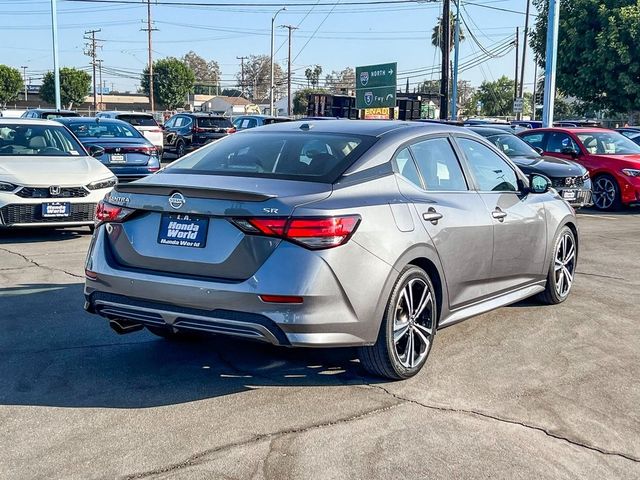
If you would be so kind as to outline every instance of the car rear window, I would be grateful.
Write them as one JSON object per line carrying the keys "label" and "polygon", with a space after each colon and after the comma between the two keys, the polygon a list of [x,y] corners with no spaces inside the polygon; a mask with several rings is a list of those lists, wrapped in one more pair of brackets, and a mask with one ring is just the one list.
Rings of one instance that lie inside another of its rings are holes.
{"label": "car rear window", "polygon": [[232,128],[233,126],[232,122],[229,119],[220,117],[201,117],[197,119],[197,126],[201,128]]}
{"label": "car rear window", "polygon": [[163,172],[170,173],[184,173],[273,178],[329,183],[333,183],[358,158],[376,142],[375,137],[354,135],[306,132],[250,132],[229,136],[200,149],[167,167]]}
{"label": "car rear window", "polygon": [[264,124],[266,125],[270,124],[288,122],[292,120],[288,118],[267,118],[265,119],[264,120]]}
{"label": "car rear window", "polygon": [[81,116],[77,113],[73,112],[46,112],[42,113],[42,118],[47,119],[51,119],[67,117],[76,117]]}
{"label": "car rear window", "polygon": [[122,115],[118,115],[117,119],[124,121],[134,126],[148,126],[153,127],[158,126],[157,122],[152,116],[148,115],[141,115],[126,114]]}
{"label": "car rear window", "polygon": [[129,124],[122,122],[113,123],[89,121],[87,122],[68,122],[67,125],[79,139],[86,138],[140,138],[143,136]]}

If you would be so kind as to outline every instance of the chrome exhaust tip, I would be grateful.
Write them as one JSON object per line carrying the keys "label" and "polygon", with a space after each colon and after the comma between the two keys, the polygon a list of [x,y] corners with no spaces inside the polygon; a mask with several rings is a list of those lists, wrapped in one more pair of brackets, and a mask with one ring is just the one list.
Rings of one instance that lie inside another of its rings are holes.
{"label": "chrome exhaust tip", "polygon": [[141,324],[132,322],[127,320],[121,319],[110,319],[109,324],[112,330],[113,330],[120,335],[122,335],[135,332],[143,329],[145,327]]}

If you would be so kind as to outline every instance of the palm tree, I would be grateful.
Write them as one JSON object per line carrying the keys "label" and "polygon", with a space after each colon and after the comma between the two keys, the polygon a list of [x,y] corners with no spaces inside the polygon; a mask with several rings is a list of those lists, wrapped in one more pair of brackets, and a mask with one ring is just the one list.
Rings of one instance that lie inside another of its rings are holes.
{"label": "palm tree", "polygon": [[[442,35],[444,24],[442,15],[438,19],[437,24],[433,28],[431,39],[432,45],[437,48],[443,49],[444,48]],[[455,15],[450,15],[450,31],[449,52],[453,49],[454,45],[455,27]],[[462,27],[460,27],[460,34],[459,38],[460,42],[464,41],[466,37]]]}
{"label": "palm tree", "polygon": [[[432,31],[431,41],[433,46],[441,49],[442,53],[444,53],[443,31],[444,24],[444,20],[442,16],[439,16],[437,22]],[[450,15],[449,42],[449,52],[453,51],[455,39],[455,27],[456,15]],[[463,42],[466,37],[461,25],[460,27],[459,36],[459,42]],[[453,79],[453,63],[450,59],[449,65],[450,65],[450,78]]]}

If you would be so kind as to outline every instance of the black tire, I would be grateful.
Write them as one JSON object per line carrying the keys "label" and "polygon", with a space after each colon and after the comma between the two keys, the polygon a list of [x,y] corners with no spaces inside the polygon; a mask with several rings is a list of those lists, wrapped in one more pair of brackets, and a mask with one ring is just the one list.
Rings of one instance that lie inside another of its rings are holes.
{"label": "black tire", "polygon": [[176,157],[179,158],[180,158],[185,155],[185,145],[184,141],[180,140],[179,140],[176,145]]}
{"label": "black tire", "polygon": [[[621,209],[622,205],[620,189],[618,184],[614,177],[608,174],[602,174],[595,177],[592,182],[593,200],[593,204],[596,209],[603,211],[616,211]],[[603,188],[608,185],[611,188]]]}
{"label": "black tire", "polygon": [[[394,380],[398,380],[410,378],[419,372],[425,363],[430,352],[436,330],[437,316],[437,306],[435,292],[432,282],[426,272],[417,266],[409,265],[403,269],[389,297],[376,343],[372,346],[360,347],[359,352],[360,361],[365,370],[374,375]],[[408,285],[419,297],[417,308],[412,309],[414,313],[420,313],[415,318],[406,311],[409,302],[403,294]],[[418,346],[418,355],[408,356],[410,337],[413,339],[411,344],[413,353],[416,346]],[[405,361],[402,354],[398,352],[398,348],[402,348],[404,344]],[[425,297],[425,305],[420,311],[420,304]],[[398,334],[398,341],[394,341],[394,333]],[[397,322],[405,317],[407,322]],[[407,332],[399,335],[405,327]]]}
{"label": "black tire", "polygon": [[[578,257],[578,247],[574,232],[569,227],[565,226],[557,232],[553,245],[553,252],[549,268],[545,290],[538,295],[539,302],[549,305],[554,305],[564,302],[568,297],[574,281]],[[573,259],[569,260],[565,263],[560,257],[568,258],[570,256],[571,248],[563,247],[562,243],[566,238],[570,239],[573,250]],[[570,282],[565,292],[567,275],[563,268],[557,269],[560,265],[557,260],[561,262],[566,270],[570,275]],[[563,248],[570,250],[563,253]]]}
{"label": "black tire", "polygon": [[184,332],[176,332],[171,328],[158,327],[150,326],[146,326],[147,330],[153,334],[164,339],[174,341],[183,341],[188,340],[194,338],[194,335],[189,334]]}

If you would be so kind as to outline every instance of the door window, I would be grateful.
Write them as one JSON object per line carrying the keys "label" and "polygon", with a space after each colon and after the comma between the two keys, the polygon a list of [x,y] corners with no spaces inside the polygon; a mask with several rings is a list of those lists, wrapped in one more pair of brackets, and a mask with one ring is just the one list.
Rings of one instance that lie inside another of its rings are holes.
{"label": "door window", "polygon": [[180,128],[185,125],[185,117],[176,117],[174,121],[173,128]]}
{"label": "door window", "polygon": [[175,117],[172,118],[165,122],[164,126],[166,127],[164,128],[173,128],[175,124]]}
{"label": "door window", "polygon": [[575,151],[579,152],[580,150],[578,146],[572,139],[568,134],[559,132],[554,132],[550,134],[548,142],[546,151],[556,153],[564,153],[562,151],[570,148]]}
{"label": "door window", "polygon": [[468,188],[461,167],[448,139],[444,138],[437,138],[427,140],[414,144],[410,147],[427,190],[438,191],[466,191]]}
{"label": "door window", "polygon": [[418,187],[422,189],[422,186],[419,173],[408,148],[405,148],[397,154],[395,161],[396,162],[397,170],[400,175]]}
{"label": "door window", "polygon": [[479,191],[491,191],[495,192],[508,191],[514,192],[518,190],[516,173],[504,159],[488,147],[476,141],[464,138],[459,138],[458,142],[466,157],[470,168],[478,185]]}

